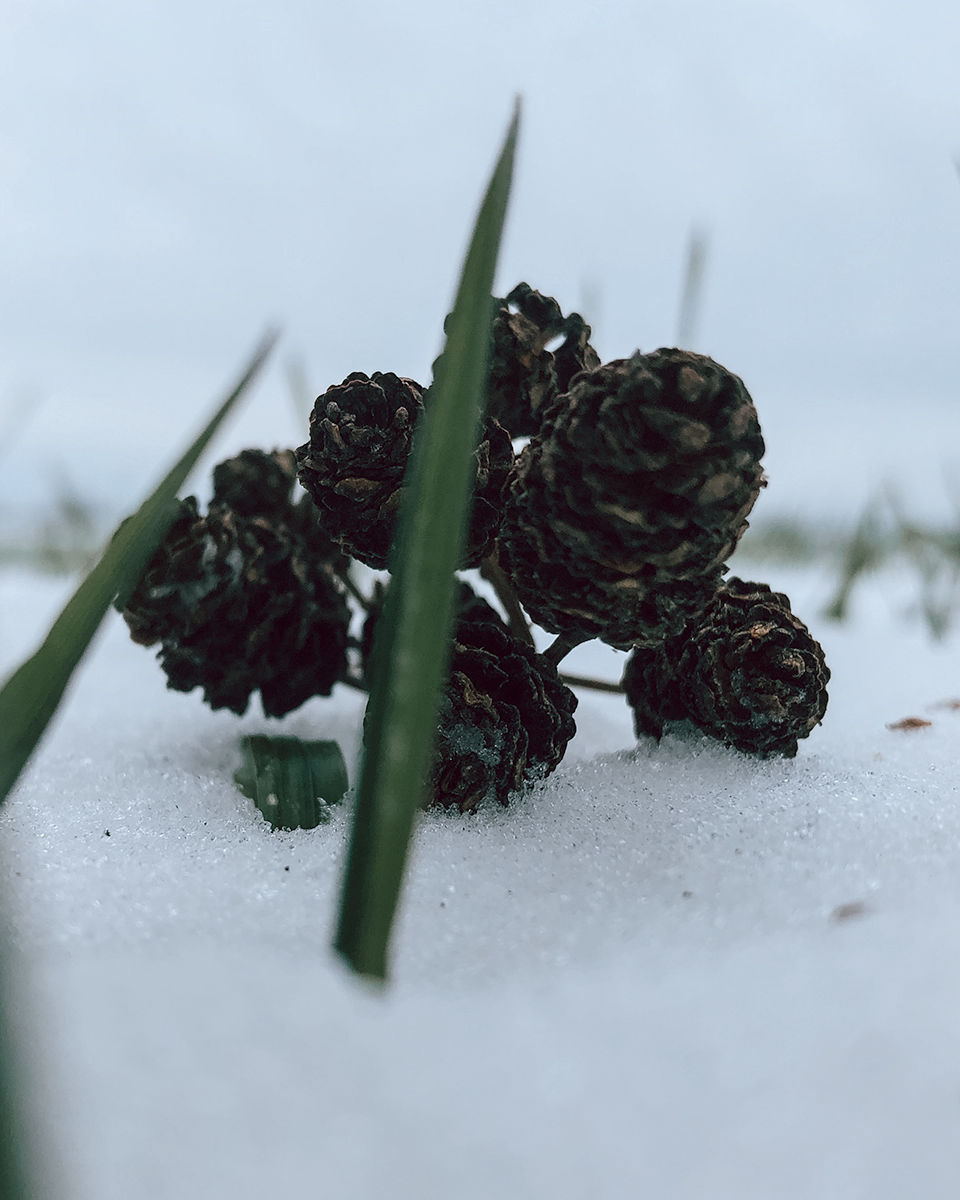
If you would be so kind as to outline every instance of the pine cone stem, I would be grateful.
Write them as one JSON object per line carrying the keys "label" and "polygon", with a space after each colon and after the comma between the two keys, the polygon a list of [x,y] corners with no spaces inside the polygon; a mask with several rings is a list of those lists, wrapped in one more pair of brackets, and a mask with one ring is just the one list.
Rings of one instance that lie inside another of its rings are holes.
{"label": "pine cone stem", "polygon": [[336,571],[337,578],[342,582],[347,592],[362,608],[366,612],[370,611],[371,605],[370,598],[364,595],[357,586],[351,577],[349,571],[349,566],[345,569]]}
{"label": "pine cone stem", "polygon": [[526,617],[508,577],[500,565],[496,548],[482,560],[479,567],[481,577],[491,584],[507,615],[509,628],[512,635],[525,644],[534,647],[534,640]]}
{"label": "pine cone stem", "polygon": [[560,677],[562,682],[568,686],[586,688],[607,693],[623,695],[624,689],[621,684],[568,673],[561,673]]}
{"label": "pine cone stem", "polygon": [[563,658],[584,641],[589,640],[587,637],[574,634],[559,634],[543,654],[542,656],[556,667]]}

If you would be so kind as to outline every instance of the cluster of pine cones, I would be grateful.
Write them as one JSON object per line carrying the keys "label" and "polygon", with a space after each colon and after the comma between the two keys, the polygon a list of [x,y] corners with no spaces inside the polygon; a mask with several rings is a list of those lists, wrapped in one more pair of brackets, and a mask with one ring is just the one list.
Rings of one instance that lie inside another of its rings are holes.
{"label": "cluster of pine cones", "polygon": [[[576,700],[556,665],[574,645],[593,637],[630,652],[622,684],[639,734],[660,738],[668,722],[686,721],[729,746],[757,755],[791,755],[824,715],[829,674],[821,648],[781,595],[764,584],[722,579],[761,487],[763,443],[753,403],[741,380],[708,357],[673,348],[601,364],[583,319],[523,283],[495,305],[487,411],[475,452],[476,478],[462,569],[479,568],[504,603],[507,620],[462,581],[449,678],[442,700],[430,796],[434,803],[467,811],[492,797],[505,804],[517,788],[557,767],[575,730]],[[194,497],[180,502],[178,517],[123,610],[134,641],[160,647],[159,658],[172,689],[202,688],[208,704],[242,713],[257,690],[266,715],[281,716],[342,681],[362,687],[383,585],[365,599],[349,579],[351,558],[378,570],[387,568],[412,440],[431,398],[416,382],[388,373],[353,374],[316,399],[308,441],[295,451],[246,451],[215,469],[212,500],[203,516]],[[545,654],[535,652],[523,611],[557,640]],[[366,610],[362,633],[351,637],[351,599]],[[530,439],[516,454],[515,439]]]}

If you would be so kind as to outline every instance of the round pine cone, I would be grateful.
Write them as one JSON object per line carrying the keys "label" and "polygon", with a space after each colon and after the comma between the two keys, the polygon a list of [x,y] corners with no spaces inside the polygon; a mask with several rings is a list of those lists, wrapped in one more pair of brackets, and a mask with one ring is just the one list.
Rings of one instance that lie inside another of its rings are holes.
{"label": "round pine cone", "polygon": [[241,516],[285,517],[291,502],[291,493],[296,480],[296,461],[294,451],[287,449],[268,452],[248,448],[236,456],[217,465],[213,472],[213,502],[226,505]]}
{"label": "round pine cone", "polygon": [[[521,282],[497,306],[493,324],[493,336],[487,410],[515,437],[532,435],[538,431],[542,414],[556,395],[567,390],[573,376],[580,371],[599,367],[599,357],[589,343],[590,328],[576,312],[565,318],[557,301]],[[547,342],[563,337],[562,343],[552,352],[546,349]]]}
{"label": "round pine cone", "polygon": [[512,794],[534,778],[548,775],[557,767],[576,728],[573,715],[578,700],[562,682],[554,665],[512,636],[498,621],[460,621],[454,639],[449,677],[441,703],[430,804],[472,812],[483,800],[495,799],[505,806]]}
{"label": "round pine cone", "polygon": [[623,685],[634,714],[637,733],[660,737],[666,722],[687,719],[709,735],[746,753],[792,757],[797,753],[798,739],[808,736],[824,715],[828,699],[826,687],[830,675],[821,646],[792,612],[787,595],[772,592],[767,585],[731,578],[718,592],[707,610],[682,634],[656,648],[635,650],[628,662]]}
{"label": "round pine cone", "polygon": [[[462,622],[489,621],[504,626],[502,619],[495,609],[485,600],[476,594],[470,584],[458,579],[454,605],[455,621]],[[361,676],[367,684],[370,680],[370,659],[376,630],[386,597],[386,588],[379,580],[374,586],[373,592],[362,628],[360,642],[361,664]]]}
{"label": "round pine cone", "polygon": [[[414,381],[378,371],[371,378],[358,371],[317,398],[310,422],[310,440],[296,450],[300,481],[323,515],[323,525],[345,552],[374,568],[386,568],[396,529],[396,519],[403,494],[403,482],[415,427],[425,407],[422,389]],[[474,566],[489,553],[501,521],[504,490],[514,457],[509,436],[496,421],[487,420],[478,443],[475,491],[463,566]]]}
{"label": "round pine cone", "polygon": [[[319,510],[297,485],[296,453],[290,449],[276,450],[268,453],[257,449],[246,449],[236,456],[217,465],[213,472],[213,505],[224,505],[243,517],[258,516],[288,526],[290,533],[304,542],[305,551],[327,567],[340,571],[348,570],[349,560],[323,529]],[[294,486],[299,494],[297,500],[292,497]]]}
{"label": "round pine cone", "polygon": [[282,716],[315,695],[327,695],[345,670],[349,610],[329,561],[316,556],[319,534],[311,541],[296,532],[296,509],[289,507],[293,523],[242,514],[223,503],[212,503],[206,516],[201,518],[196,500],[192,497],[179,503],[179,511],[167,535],[122,610],[134,641],[144,645],[160,644],[159,659],[172,689],[186,691],[200,686],[211,708],[228,708],[241,715],[258,689],[267,716]]}
{"label": "round pine cone", "polygon": [[548,630],[582,639],[598,637],[614,646],[654,645],[675,634],[710,602],[764,480],[760,464],[764,446],[752,401],[740,379],[709,358],[674,348],[614,361],[576,378],[568,394],[558,398],[517,462],[500,539],[501,561],[511,576],[520,599],[536,622]]}

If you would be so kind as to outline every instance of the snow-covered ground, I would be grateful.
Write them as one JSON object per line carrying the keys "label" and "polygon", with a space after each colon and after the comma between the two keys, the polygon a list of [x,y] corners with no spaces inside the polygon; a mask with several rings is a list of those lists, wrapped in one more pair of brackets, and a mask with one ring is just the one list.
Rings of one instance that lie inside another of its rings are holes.
{"label": "snow-covered ground", "polygon": [[[849,626],[826,625],[818,616],[832,581],[815,569],[767,572],[823,641],[833,673],[827,718],[792,761],[755,762],[696,738],[636,746],[627,709],[618,697],[582,693],[576,739],[557,774],[514,806],[466,818],[427,814],[421,821],[395,949],[393,986],[379,995],[351,978],[328,949],[349,813],[311,832],[274,834],[232,783],[239,733],[267,727],[261,717],[209,713],[197,697],[166,692],[160,671],[113,614],[32,766],[0,814],[2,892],[15,951],[18,1021],[52,1189],[57,1200],[182,1200],[273,1196],[428,1197],[955,1198],[960,1185],[960,713],[945,704],[960,693],[960,639],[932,644],[920,624],[902,618],[910,587],[890,573],[862,586]],[[10,571],[0,573],[0,675],[22,657],[47,625],[69,586]],[[274,730],[338,739],[353,760],[362,698],[347,692],[307,705]],[[597,647],[578,650],[569,668],[616,678],[623,658]],[[910,715],[932,722],[911,732],[887,727]]]}

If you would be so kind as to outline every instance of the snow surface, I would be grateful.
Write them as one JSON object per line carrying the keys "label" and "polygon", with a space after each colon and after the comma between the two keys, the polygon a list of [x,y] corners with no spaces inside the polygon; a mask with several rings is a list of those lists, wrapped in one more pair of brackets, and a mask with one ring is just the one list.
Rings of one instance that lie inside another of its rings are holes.
{"label": "snow surface", "polygon": [[[240,733],[264,729],[337,738],[354,760],[362,698],[351,692],[312,702],[281,724],[208,712],[197,697],[166,692],[160,671],[113,615],[29,771],[0,814],[0,869],[17,974],[18,1020],[52,1198],[67,1200],[291,1196],[382,1197],[955,1197],[960,1187],[960,822],[956,750],[960,713],[942,704],[960,693],[960,640],[936,644],[902,613],[911,588],[890,573],[861,588],[848,627],[818,619],[831,580],[815,570],[765,572],[823,640],[833,674],[827,718],[792,761],[756,762],[690,735],[636,747],[627,708],[618,697],[581,692],[577,737],[559,771],[520,802],[468,818],[430,813],[421,820],[395,948],[393,985],[382,995],[353,980],[328,950],[349,811],[311,832],[274,834],[232,783]],[[69,588],[11,571],[0,573],[0,675],[32,648]],[[617,678],[624,656],[589,646],[570,657],[569,669]],[[909,733],[886,728],[907,715],[932,722]]]}

